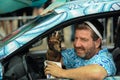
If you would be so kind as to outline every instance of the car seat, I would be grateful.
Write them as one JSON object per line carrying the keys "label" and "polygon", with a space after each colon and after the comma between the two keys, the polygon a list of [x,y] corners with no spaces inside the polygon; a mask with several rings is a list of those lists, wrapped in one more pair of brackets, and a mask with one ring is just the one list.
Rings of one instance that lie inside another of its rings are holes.
{"label": "car seat", "polygon": [[112,51],[113,58],[117,69],[117,71],[116,75],[120,75],[120,48],[118,47],[116,48]]}

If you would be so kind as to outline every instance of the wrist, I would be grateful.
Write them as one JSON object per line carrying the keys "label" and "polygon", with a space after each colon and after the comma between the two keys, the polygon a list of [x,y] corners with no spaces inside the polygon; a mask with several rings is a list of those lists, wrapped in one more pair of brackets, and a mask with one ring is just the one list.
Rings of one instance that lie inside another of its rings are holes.
{"label": "wrist", "polygon": [[61,73],[61,76],[59,77],[63,78],[67,78],[68,74],[67,76],[67,70],[63,69]]}

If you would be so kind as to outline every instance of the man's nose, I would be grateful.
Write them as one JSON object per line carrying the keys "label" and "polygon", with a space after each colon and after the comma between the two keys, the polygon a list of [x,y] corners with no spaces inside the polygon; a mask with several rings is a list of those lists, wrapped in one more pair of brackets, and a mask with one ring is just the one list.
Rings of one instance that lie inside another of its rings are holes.
{"label": "man's nose", "polygon": [[83,43],[79,40],[78,39],[75,43],[76,48],[77,47],[80,47],[82,44]]}

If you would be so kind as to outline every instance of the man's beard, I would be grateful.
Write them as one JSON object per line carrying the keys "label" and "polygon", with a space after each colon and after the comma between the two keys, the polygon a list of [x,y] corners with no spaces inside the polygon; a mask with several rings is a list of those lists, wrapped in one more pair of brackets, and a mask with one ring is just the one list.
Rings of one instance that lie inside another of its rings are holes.
{"label": "man's beard", "polygon": [[87,53],[83,56],[80,58],[84,59],[88,59],[88,56],[91,54],[89,52]]}
{"label": "man's beard", "polygon": [[[84,48],[76,48],[75,50],[77,55],[81,58],[83,59],[87,59],[91,58],[91,56],[93,49],[91,48],[88,50],[87,50]],[[79,53],[77,53],[77,49],[80,49],[84,51],[85,53],[83,55],[79,55]]]}

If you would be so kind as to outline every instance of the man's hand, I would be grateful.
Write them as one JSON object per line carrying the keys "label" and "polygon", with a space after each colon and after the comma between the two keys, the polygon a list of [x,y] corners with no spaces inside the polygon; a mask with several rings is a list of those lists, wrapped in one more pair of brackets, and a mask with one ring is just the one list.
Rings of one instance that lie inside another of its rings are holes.
{"label": "man's hand", "polygon": [[45,73],[46,75],[49,74],[57,78],[61,78],[64,73],[65,70],[61,68],[61,67],[54,63],[50,61],[45,62],[47,63],[47,65],[45,69]]}

